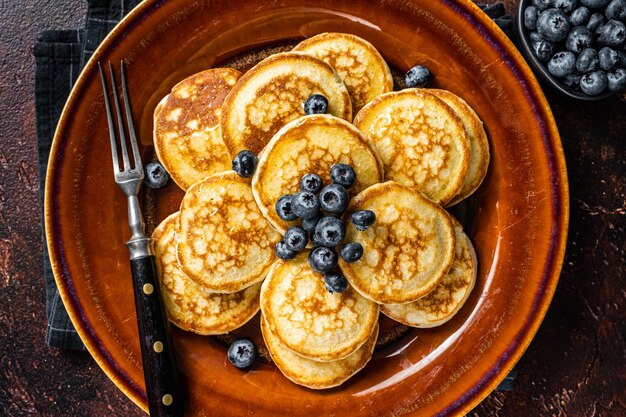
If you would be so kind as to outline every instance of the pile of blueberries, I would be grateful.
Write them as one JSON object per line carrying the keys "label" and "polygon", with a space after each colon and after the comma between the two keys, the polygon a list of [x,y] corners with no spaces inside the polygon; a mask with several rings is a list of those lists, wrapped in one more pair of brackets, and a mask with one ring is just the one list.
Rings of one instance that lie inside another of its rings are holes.
{"label": "pile of blueberries", "polygon": [[[293,221],[301,219],[300,225],[290,227],[286,232],[283,240],[276,245],[276,255],[283,260],[292,259],[311,242],[315,248],[309,253],[308,262],[314,271],[324,275],[325,286],[329,292],[344,292],[348,284],[345,277],[335,269],[339,258],[335,248],[339,248],[339,255],[345,262],[356,262],[363,254],[363,246],[357,242],[343,243],[346,235],[346,225],[341,218],[348,206],[349,198],[347,190],[355,183],[356,174],[350,165],[340,163],[332,166],[330,170],[331,184],[324,186],[320,176],[310,173],[303,176],[300,182],[300,191],[292,195],[287,194],[280,197],[275,205],[276,214],[285,221]],[[369,210],[358,210],[351,213],[350,220],[358,230],[365,230],[375,222],[375,213]]]}
{"label": "pile of blueberries", "polygon": [[626,0],[532,0],[531,4],[524,9],[524,25],[527,30],[533,52],[538,59],[546,64],[547,71],[572,90],[594,96],[607,91],[620,92],[626,88]]}

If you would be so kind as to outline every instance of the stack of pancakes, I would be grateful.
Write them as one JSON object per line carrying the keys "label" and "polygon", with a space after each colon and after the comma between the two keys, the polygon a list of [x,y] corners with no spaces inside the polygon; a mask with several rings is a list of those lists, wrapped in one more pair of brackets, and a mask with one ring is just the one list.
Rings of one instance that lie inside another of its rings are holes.
{"label": "stack of pancakes", "polygon": [[[152,234],[168,317],[180,328],[202,334],[224,334],[246,323],[261,308],[261,331],[273,361],[288,379],[316,390],[339,385],[365,366],[371,358],[378,334],[379,311],[408,326],[429,327],[444,324],[461,308],[474,286],[478,267],[474,247],[458,222],[444,209],[474,194],[485,176],[490,158],[487,136],[478,115],[464,100],[449,91],[434,89],[405,89],[394,92],[391,73],[384,59],[370,43],[353,35],[326,32],[303,41],[290,52],[272,54],[244,74],[229,68],[209,69],[179,82],[157,107],[154,117],[154,142],[158,158],[185,193],[179,211],[166,218]],[[329,183],[329,168],[336,163],[350,164],[356,172],[356,184],[348,190],[352,199],[345,216],[347,227],[346,242],[360,242],[364,250],[363,258],[351,264],[340,260],[338,266],[351,284],[344,293],[329,293],[322,278],[307,264],[308,248],[291,261],[277,259],[274,247],[288,228],[298,223],[280,220],[273,207],[280,196],[297,192],[301,176],[313,172]],[[228,168],[233,156],[247,148],[258,156],[258,165],[252,179],[241,178]],[[328,99],[328,114],[306,116],[302,105],[311,94],[321,94]],[[348,214],[356,210],[373,210],[378,220],[363,232],[350,223]]]}

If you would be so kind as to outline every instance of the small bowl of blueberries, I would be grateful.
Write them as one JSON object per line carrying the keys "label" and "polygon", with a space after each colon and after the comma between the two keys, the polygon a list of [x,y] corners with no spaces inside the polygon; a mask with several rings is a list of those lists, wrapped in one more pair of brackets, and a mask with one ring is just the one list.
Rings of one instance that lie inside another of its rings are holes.
{"label": "small bowl of blueberries", "polygon": [[546,83],[565,95],[575,99],[588,101],[603,99],[626,90],[626,0],[522,0],[519,5],[516,28],[522,51],[534,70]]}

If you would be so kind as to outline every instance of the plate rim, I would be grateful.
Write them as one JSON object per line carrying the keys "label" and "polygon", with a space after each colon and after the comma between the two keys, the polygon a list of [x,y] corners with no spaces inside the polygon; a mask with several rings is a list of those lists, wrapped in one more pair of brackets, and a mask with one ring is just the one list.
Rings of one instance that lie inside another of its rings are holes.
{"label": "plate rim", "polygon": [[[544,93],[529,66],[513,43],[487,15],[470,0],[443,0],[441,4],[469,21],[472,25],[498,53],[510,56],[507,64],[518,79],[526,84],[525,93],[530,102],[536,103],[535,113],[544,124],[543,142],[550,167],[551,186],[553,193],[552,225],[555,231],[551,237],[543,274],[539,283],[539,294],[533,301],[533,311],[526,319],[526,323],[514,341],[490,368],[483,371],[479,381],[468,391],[460,395],[441,415],[463,416],[474,408],[493,391],[512,369],[529,346],[546,314],[559,280],[565,254],[569,222],[569,189],[565,157],[557,125]],[[113,48],[119,35],[129,29],[138,20],[144,18],[159,7],[160,0],[144,0],[119,22],[99,45],[81,72],[63,108],[52,142],[46,174],[44,200],[44,217],[46,242],[54,278],[69,317],[85,346],[98,365],[118,388],[140,408],[148,412],[145,391],[131,382],[124,370],[104,352],[94,339],[96,335],[85,318],[81,316],[71,285],[72,280],[62,250],[55,246],[57,232],[53,188],[50,184],[55,184],[59,150],[70,119],[70,110],[78,105],[82,96],[78,92],[83,89],[94,72],[99,58]],[[406,415],[416,415],[417,411],[411,411]]]}

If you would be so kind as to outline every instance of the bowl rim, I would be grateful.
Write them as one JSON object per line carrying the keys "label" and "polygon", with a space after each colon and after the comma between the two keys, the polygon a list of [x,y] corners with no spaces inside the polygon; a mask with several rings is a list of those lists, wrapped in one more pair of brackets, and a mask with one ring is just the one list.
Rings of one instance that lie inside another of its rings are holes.
{"label": "bowl rim", "polygon": [[[529,315],[526,325],[507,349],[490,368],[485,370],[479,382],[470,390],[461,394],[442,414],[446,415],[463,416],[469,412],[494,390],[511,370],[529,346],[545,316],[554,294],[560,274],[565,253],[569,219],[569,191],[566,164],[558,130],[549,105],[537,80],[519,51],[499,27],[471,0],[444,0],[442,4],[470,21],[493,48],[509,55],[511,70],[527,84],[528,99],[537,104],[536,114],[546,121],[543,138],[553,180],[550,185],[554,194],[552,223],[554,228],[540,285],[541,292],[534,301],[534,312]],[[44,207],[46,240],[54,275],[62,300],[66,307],[70,318],[87,349],[98,365],[120,390],[144,411],[148,411],[145,391],[130,381],[124,370],[119,367],[97,343],[94,331],[83,317],[76,303],[68,268],[62,251],[55,247],[58,234],[54,188],[60,158],[54,157],[62,150],[73,108],[79,105],[82,98],[82,91],[95,76],[98,59],[114,49],[121,35],[135,27],[159,8],[163,0],[144,0],[115,26],[98,47],[79,76],[63,109],[53,140],[47,172]]]}

